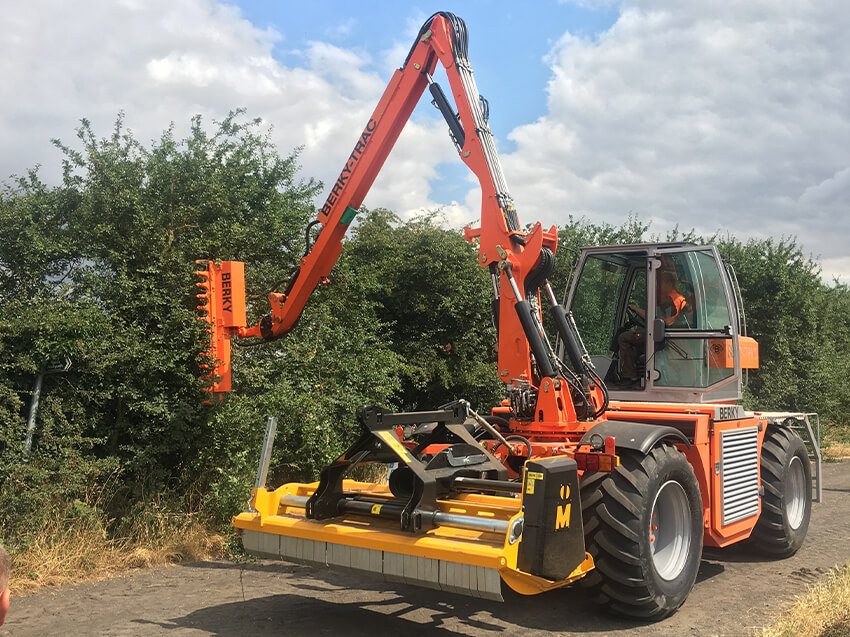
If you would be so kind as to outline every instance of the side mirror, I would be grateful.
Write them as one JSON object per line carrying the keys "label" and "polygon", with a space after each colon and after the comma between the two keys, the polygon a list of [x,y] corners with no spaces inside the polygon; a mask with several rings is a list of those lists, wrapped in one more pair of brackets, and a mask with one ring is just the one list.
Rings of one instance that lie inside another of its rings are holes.
{"label": "side mirror", "polygon": [[664,341],[665,335],[666,325],[662,319],[656,318],[653,323],[653,339],[654,343],[658,344]]}

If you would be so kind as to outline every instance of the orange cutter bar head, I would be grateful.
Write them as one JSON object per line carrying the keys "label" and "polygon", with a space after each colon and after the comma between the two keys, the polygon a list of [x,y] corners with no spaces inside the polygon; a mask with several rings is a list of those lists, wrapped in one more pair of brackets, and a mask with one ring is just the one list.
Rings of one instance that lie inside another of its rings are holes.
{"label": "orange cutter bar head", "polygon": [[205,390],[215,393],[229,392],[231,388],[231,336],[246,325],[246,313],[244,263],[236,261],[225,261],[218,263],[211,261],[195,261],[200,265],[206,265],[206,269],[194,272],[201,279],[195,284],[199,288],[197,309],[200,313],[197,320],[207,322],[209,337],[201,354],[206,361],[200,365],[202,372],[201,379],[209,383]]}

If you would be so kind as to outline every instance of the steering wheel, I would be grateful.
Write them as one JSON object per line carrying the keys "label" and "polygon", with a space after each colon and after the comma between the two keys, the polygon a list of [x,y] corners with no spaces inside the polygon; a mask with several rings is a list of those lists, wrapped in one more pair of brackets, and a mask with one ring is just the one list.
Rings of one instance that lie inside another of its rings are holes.
{"label": "steering wheel", "polygon": [[640,327],[645,327],[645,319],[635,312],[629,305],[626,309],[627,325],[630,325]]}

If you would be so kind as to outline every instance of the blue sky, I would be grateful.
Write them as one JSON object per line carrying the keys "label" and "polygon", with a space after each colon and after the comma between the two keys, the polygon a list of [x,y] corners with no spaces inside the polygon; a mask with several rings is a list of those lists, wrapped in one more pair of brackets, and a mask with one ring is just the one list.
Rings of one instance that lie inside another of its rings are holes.
{"label": "blue sky", "polygon": [[275,29],[282,37],[273,48],[273,55],[286,65],[303,63],[303,51],[309,42],[320,40],[342,47],[363,50],[374,57],[391,48],[400,41],[408,42],[424,20],[438,10],[451,11],[466,21],[470,34],[470,57],[481,93],[491,102],[491,126],[503,153],[513,148],[506,136],[516,125],[534,120],[545,113],[545,89],[551,73],[543,59],[567,29],[574,34],[591,37],[610,28],[618,16],[617,4],[603,4],[593,7],[554,1],[533,2],[501,1],[456,2],[439,4],[367,1],[357,2],[282,2],[271,0],[242,0],[235,3],[246,18],[259,27]]}
{"label": "blue sky", "polygon": [[[504,172],[522,222],[563,223],[568,215],[618,225],[635,215],[661,237],[672,227],[755,238],[796,236],[807,252],[821,259],[824,277],[850,278],[850,86],[850,14],[845,0],[751,0],[725,3],[714,0],[574,0],[539,2],[455,2],[450,6],[376,2],[296,2],[204,0],[87,0],[84,6],[47,0],[5,0],[0,29],[0,73],[8,99],[0,101],[0,179],[40,164],[42,178],[53,184],[61,177],[60,157],[50,138],[72,142],[80,118],[89,118],[98,134],[107,136],[118,112],[142,143],[156,139],[173,121],[179,139],[196,113],[210,125],[238,106],[264,121],[282,155],[300,147],[301,174],[331,183],[423,20],[440,8],[465,18],[470,32],[470,56],[479,89],[488,100]],[[437,112],[424,100],[403,133],[364,203],[393,209],[404,217],[440,209],[454,227],[478,218],[481,193],[457,157]]]}
{"label": "blue sky", "polygon": [[[422,23],[437,10],[451,11],[465,20],[470,34],[470,58],[481,94],[490,101],[491,112],[490,125],[501,153],[511,152],[516,146],[507,136],[517,125],[534,121],[546,113],[546,87],[552,73],[544,59],[566,30],[577,35],[592,38],[613,26],[619,13],[617,5],[604,3],[592,7],[557,1],[535,2],[529,7],[520,2],[501,1],[455,2],[451,6],[370,1],[360,2],[276,2],[272,0],[242,0],[234,3],[255,26],[272,29],[280,35],[271,52],[284,65],[303,64],[305,50],[311,42],[320,41],[364,53],[376,62],[389,51],[396,51],[401,42],[405,52]],[[468,188],[468,171],[461,162],[449,161],[437,164],[431,185],[445,201],[462,200]],[[424,98],[414,116],[436,116]],[[386,82],[391,73],[379,64],[372,64]],[[402,53],[389,61],[395,68],[404,60]],[[447,137],[434,138],[434,144],[447,144]],[[436,80],[445,84],[444,75],[439,67]]]}

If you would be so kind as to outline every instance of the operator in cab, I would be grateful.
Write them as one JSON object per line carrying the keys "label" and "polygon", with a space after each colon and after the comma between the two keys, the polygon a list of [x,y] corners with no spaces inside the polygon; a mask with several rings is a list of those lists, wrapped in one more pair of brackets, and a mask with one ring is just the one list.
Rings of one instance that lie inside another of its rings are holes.
{"label": "operator in cab", "polygon": [[[684,310],[687,304],[684,296],[677,291],[678,278],[674,270],[668,269],[663,269],[658,272],[657,287],[656,318],[660,318],[668,327],[673,325]],[[636,366],[636,361],[639,348],[645,344],[645,329],[623,331],[618,337],[619,353],[621,370],[622,388],[637,388],[641,385]],[[630,302],[629,309],[646,322],[646,310]]]}

